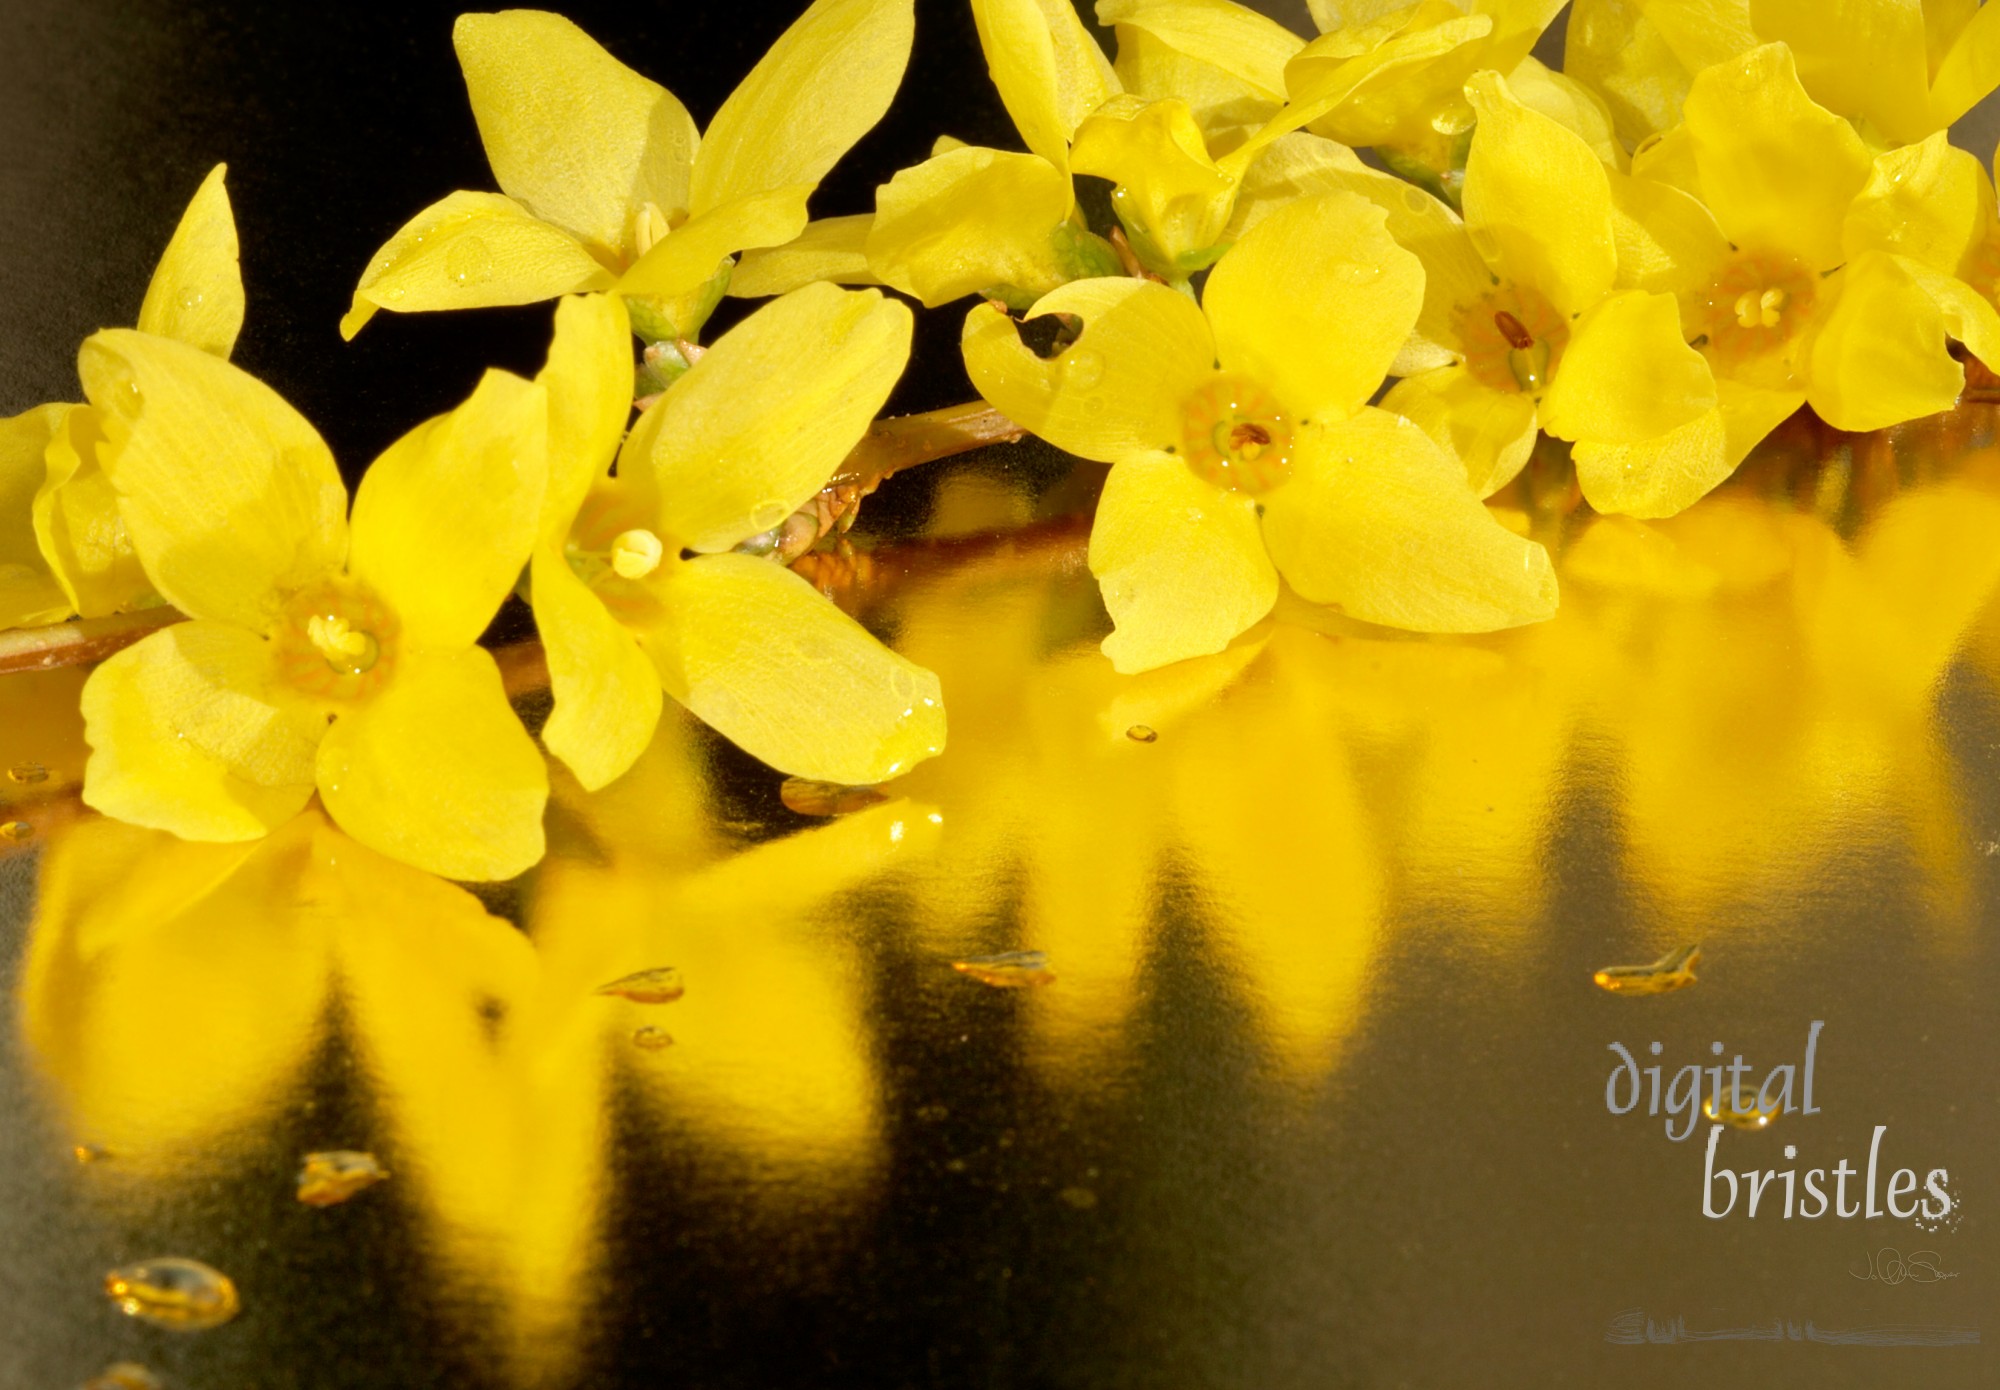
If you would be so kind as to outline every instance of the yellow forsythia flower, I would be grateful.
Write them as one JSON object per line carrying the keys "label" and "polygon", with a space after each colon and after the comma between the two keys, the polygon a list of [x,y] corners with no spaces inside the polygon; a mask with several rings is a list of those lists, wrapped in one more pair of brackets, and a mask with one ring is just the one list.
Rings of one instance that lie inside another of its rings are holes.
{"label": "yellow forsythia flower", "polygon": [[373,258],[340,329],[350,339],[379,308],[405,312],[528,303],[578,291],[609,290],[654,301],[646,328],[654,338],[693,337],[724,287],[727,257],[744,248],[787,243],[807,225],[806,202],[818,182],[886,110],[905,69],[913,31],[912,0],[816,0],[737,87],[703,135],[671,92],[626,68],[567,19],[532,9],[460,16],[453,38],[487,155],[503,194],[457,191],[410,219]]}
{"label": "yellow forsythia flower", "polygon": [[1623,138],[1634,143],[1675,126],[1696,73],[1766,42],[1785,42],[1796,54],[1798,77],[1813,100],[1860,125],[1862,136],[1875,146],[1914,143],[1954,123],[2000,83],[2000,11],[1972,0],[1917,4],[1914,0],[1601,0],[1576,0],[1567,31],[1565,66],[1572,76],[1597,88],[1608,100]]}
{"label": "yellow forsythia flower", "polygon": [[[158,602],[134,553],[111,486],[96,463],[102,432],[91,407],[61,403],[40,406],[0,423],[0,628],[58,622],[74,614],[97,617]],[[241,328],[244,310],[236,228],[224,183],[226,165],[213,167],[188,205],[153,274],[138,317],[138,330],[185,342],[226,360]]]}
{"label": "yellow forsythia flower", "polygon": [[1098,22],[1115,28],[1116,52],[1113,66],[1125,92],[1151,100],[1176,98],[1187,103],[1211,151],[1218,157],[1233,150],[1277,115],[1286,100],[1284,67],[1304,45],[1303,39],[1261,14],[1231,0],[1097,0]]}
{"label": "yellow forsythia flower", "polygon": [[624,774],[652,738],[665,691],[747,752],[788,773],[850,784],[884,781],[943,749],[946,734],[937,677],[890,651],[795,574],[768,559],[730,551],[741,542],[775,527],[822,488],[873,421],[906,363],[912,326],[910,310],[878,293],[815,284],[776,299],[720,338],[642,417],[619,448],[629,407],[630,353],[622,308],[614,298],[587,297],[563,301],[544,381],[550,401],[550,485],[532,565],[532,599],[545,645],[555,701],[543,740],[592,789]]}
{"label": "yellow forsythia flower", "polygon": [[1707,70],[1695,78],[1685,105],[1685,123],[1635,158],[1634,177],[1613,184],[1621,200],[1621,282],[1636,287],[1607,298],[1575,324],[1561,376],[1544,400],[1543,427],[1576,442],[1575,461],[1585,495],[1597,509],[1646,516],[1671,516],[1719,483],[1770,430],[1805,403],[1838,429],[1872,430],[1950,408],[1963,385],[1963,370],[1946,352],[1946,338],[1989,340],[1977,316],[1990,308],[1907,257],[1848,243],[1848,226],[1875,167],[1852,126],[1806,96],[1786,46],[1774,43]]}
{"label": "yellow forsythia flower", "polygon": [[331,453],[312,427],[268,387],[231,365],[182,343],[128,330],[108,330],[85,341],[80,374],[108,439],[100,453],[143,565],[160,593],[193,620],[159,630],[95,670],[81,695],[90,755],[83,794],[86,803],[117,818],[199,840],[253,840],[299,811],[316,792],[343,830],[375,849],[435,873],[463,879],[507,878],[540,858],[547,768],[509,707],[493,657],[474,645],[527,561],[544,484],[545,401],[542,387],[491,371],[463,406],[408,433],[377,458],[356,494],[352,516]]}
{"label": "yellow forsythia flower", "polygon": [[1366,405],[1415,324],[1423,296],[1422,267],[1388,235],[1382,210],[1348,193],[1294,200],[1263,219],[1211,270],[1199,309],[1188,295],[1138,279],[1097,279],[1064,286],[1040,300],[1031,313],[1080,317],[1081,335],[1054,359],[1038,358],[999,309],[984,304],[968,315],[963,344],[968,371],[981,393],[1005,414],[1059,447],[1113,465],[1095,519],[1089,558],[1116,628],[1103,647],[1120,671],[1135,672],[1219,650],[1271,610],[1282,577],[1302,596],[1371,621],[1420,630],[1483,631],[1539,620],[1554,612],[1557,591],[1546,552],[1500,527],[1466,485],[1462,466],[1410,422]]}

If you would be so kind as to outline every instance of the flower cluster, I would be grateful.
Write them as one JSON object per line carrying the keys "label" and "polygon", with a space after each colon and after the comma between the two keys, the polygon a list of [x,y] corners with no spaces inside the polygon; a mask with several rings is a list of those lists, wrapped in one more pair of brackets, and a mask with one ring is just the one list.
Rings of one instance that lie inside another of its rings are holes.
{"label": "flower cluster", "polygon": [[[909,356],[914,313],[964,300],[963,364],[986,403],[1062,450],[1109,465],[1088,550],[1113,627],[1103,651],[1123,674],[1220,651],[1275,610],[1283,593],[1374,623],[1426,632],[1484,632],[1548,619],[1559,601],[1551,559],[1504,495],[1545,435],[1567,447],[1583,497],[1598,511],[1661,519],[1692,505],[1801,406],[1842,430],[1872,430],[1951,408],[1971,357],[2000,366],[2000,226],[1988,171],[1946,141],[1948,125],[2000,81],[1991,6],[1717,0],[1576,0],[1564,74],[1529,56],[1560,0],[1427,0],[1404,8],[1314,2],[1311,41],[1229,0],[1097,0],[1115,60],[1063,0],[969,0],[992,77],[1024,149],[983,148],[949,137],[876,190],[872,212],[808,220],[818,182],[888,109],[911,56],[913,0],[814,0],[701,130],[681,102],[553,13],[465,14],[453,38],[498,191],[452,191],[393,233],[364,269],[340,332],[350,339],[377,315],[557,301],[546,367],[532,379],[490,370],[463,404],[392,443],[349,499],[326,444],[285,400],[227,360],[246,310],[222,168],[201,186],[159,264],[136,326],[93,334],[79,354],[84,398],[0,420],[0,626],[169,606],[183,616],[102,663],[85,689],[89,804],[118,818],[205,841],[258,838],[317,798],[342,829],[376,850],[458,879],[511,877],[540,858],[548,771],[479,638],[512,593],[532,605],[555,699],[539,740],[591,792],[621,778],[652,740],[666,697],[782,772],[853,786],[892,778],[944,748],[943,694],[934,675],[891,651],[786,567],[853,503],[844,463],[874,425]],[[726,297],[768,300],[704,347],[703,331]]]}

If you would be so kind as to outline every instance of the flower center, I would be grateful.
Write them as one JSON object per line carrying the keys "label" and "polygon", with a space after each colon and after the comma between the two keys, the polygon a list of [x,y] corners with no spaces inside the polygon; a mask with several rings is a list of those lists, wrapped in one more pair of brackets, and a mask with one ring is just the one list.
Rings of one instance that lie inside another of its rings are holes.
{"label": "flower center", "polygon": [[663,542],[651,531],[640,527],[621,532],[612,542],[609,554],[611,568],[621,577],[634,580],[644,578],[658,568],[664,553]]}
{"label": "flower center", "polygon": [[380,686],[393,666],[400,624],[391,610],[371,591],[350,580],[336,578],[295,594],[285,607],[275,639],[279,673],[295,689],[314,696],[347,700],[364,698]]}
{"label": "flower center", "polygon": [[1770,378],[1770,386],[1790,386],[1793,374],[1785,359],[1806,322],[1816,295],[1818,279],[1804,264],[1791,257],[1760,253],[1739,253],[1730,260],[1713,284],[1700,294],[1685,319],[1696,332],[1694,344],[1728,375],[1740,375],[1747,369]]}
{"label": "flower center", "polygon": [[1182,451],[1186,464],[1195,475],[1216,486],[1256,495],[1275,490],[1290,478],[1292,467],[1293,423],[1278,402],[1256,382],[1237,375],[1218,373],[1197,389],[1182,403]]}
{"label": "flower center", "polygon": [[1570,337],[1569,322],[1545,297],[1531,287],[1506,284],[1457,309],[1457,329],[1466,367],[1477,381],[1496,391],[1524,393],[1537,398],[1547,387]]}

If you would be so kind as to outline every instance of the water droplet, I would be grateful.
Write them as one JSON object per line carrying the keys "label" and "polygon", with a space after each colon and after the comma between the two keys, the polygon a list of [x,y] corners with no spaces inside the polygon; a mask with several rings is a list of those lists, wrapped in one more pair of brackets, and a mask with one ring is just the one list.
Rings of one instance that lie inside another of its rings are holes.
{"label": "water droplet", "polygon": [[0,839],[18,843],[27,841],[33,837],[34,827],[26,821],[11,820],[0,823]]}
{"label": "water droplet", "polygon": [[19,784],[34,784],[46,781],[50,775],[46,766],[36,763],[25,763],[9,768],[8,775],[10,780]]}
{"label": "water droplet", "polygon": [[1077,1186],[1069,1186],[1060,1190],[1058,1197],[1064,1204],[1080,1211],[1094,1209],[1098,1200],[1095,1192],[1088,1188]]}
{"label": "water droplet", "polygon": [[1065,387],[1080,391],[1089,389],[1100,381],[1104,374],[1104,363],[1101,355],[1094,351],[1073,348],[1062,356],[1062,380]]}
{"label": "water droplet", "polygon": [[481,284],[491,278],[493,267],[493,258],[485,242],[477,236],[469,236],[456,241],[447,252],[445,265],[449,279],[461,286]]}
{"label": "water droplet", "polygon": [[1158,734],[1152,727],[1141,724],[1135,724],[1127,729],[1126,737],[1135,742],[1149,744],[1157,740]]}
{"label": "water droplet", "polygon": [[72,1154],[77,1163],[87,1165],[106,1160],[112,1156],[110,1151],[99,1145],[87,1144],[73,1145]]}
{"label": "water droplet", "polygon": [[191,287],[183,290],[179,297],[179,302],[182,309],[187,310],[194,310],[202,304],[204,297],[203,291],[198,288]]}
{"label": "water droplet", "polygon": [[1420,214],[1426,211],[1428,205],[1433,201],[1428,194],[1414,187],[1404,189],[1403,197],[1406,207],[1410,212]]}
{"label": "water droplet", "polygon": [[664,1029],[649,1025],[637,1028],[631,1035],[631,1041],[635,1046],[647,1051],[661,1051],[674,1045],[674,1038]]}
{"label": "water droplet", "polygon": [[391,1177],[371,1152],[340,1150],[308,1153],[304,1158],[298,1180],[297,1199],[308,1206],[322,1207],[342,1203],[357,1193]]}
{"label": "water droplet", "polygon": [[598,988],[595,993],[620,997],[642,1004],[664,1004],[680,999],[686,991],[680,972],[674,967],[666,966],[639,971],[620,978]]}
{"label": "water droplet", "polygon": [[382,298],[390,302],[398,301],[405,297],[406,291],[402,286],[391,286],[380,292]]}
{"label": "water droplet", "polygon": [[1699,945],[1680,948],[1649,965],[1607,967],[1594,972],[1593,982],[1609,992],[1636,995],[1649,995],[1673,991],[1695,982],[1694,968],[1701,960]]}
{"label": "water droplet", "polygon": [[1053,983],[1056,977],[1049,968],[1046,953],[1039,951],[1016,951],[952,961],[952,968],[982,983],[998,988],[1023,988],[1041,986]]}
{"label": "water droplet", "polygon": [[1766,1129],[1779,1112],[1760,1110],[1753,1099],[1748,1108],[1740,1110],[1734,1108],[1732,1103],[1733,1097],[1724,1097],[1721,1105],[1717,1106],[1717,1098],[1712,1094],[1704,1099],[1702,1110],[1707,1119],[1744,1130],[1757,1131]]}
{"label": "water droplet", "polygon": [[195,1260],[163,1256],[122,1266],[105,1274],[104,1291],[125,1314],[165,1327],[191,1331],[216,1327],[232,1319],[241,1308],[233,1281],[216,1269]]}
{"label": "water droplet", "polygon": [[768,531],[778,526],[792,511],[782,501],[771,499],[759,503],[752,509],[750,520],[753,530],[757,532]]}
{"label": "water droplet", "polygon": [[915,698],[917,686],[916,678],[908,670],[898,667],[892,670],[891,679],[891,686],[897,698],[906,702],[911,701]]}
{"label": "water droplet", "polygon": [[791,776],[780,785],[780,797],[785,806],[797,814],[805,816],[828,817],[846,815],[889,800],[889,795],[872,786],[852,786]]}
{"label": "water droplet", "polygon": [[140,1363],[121,1361],[108,1366],[105,1370],[82,1385],[79,1390],[164,1390],[164,1383]]}

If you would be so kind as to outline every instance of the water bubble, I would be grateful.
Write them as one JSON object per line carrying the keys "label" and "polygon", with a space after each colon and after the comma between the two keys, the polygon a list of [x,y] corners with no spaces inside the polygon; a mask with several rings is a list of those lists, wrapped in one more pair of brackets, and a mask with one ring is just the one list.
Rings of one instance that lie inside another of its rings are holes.
{"label": "water bubble", "polygon": [[45,766],[38,763],[26,763],[12,766],[8,771],[8,779],[16,783],[27,785],[45,782],[49,776],[49,771]]}
{"label": "water bubble", "polygon": [[86,1165],[106,1160],[112,1156],[109,1150],[101,1146],[92,1144],[79,1144],[72,1147],[72,1155],[77,1164]]}
{"label": "water bubble", "polygon": [[198,288],[191,287],[183,290],[179,297],[180,307],[185,310],[194,310],[202,304],[204,297],[203,291]]}
{"label": "water bubble", "polygon": [[771,499],[759,503],[752,509],[750,519],[754,531],[759,532],[768,531],[778,526],[789,514],[791,510],[782,501]]}
{"label": "water bubble", "polygon": [[790,776],[781,784],[780,795],[782,803],[795,813],[803,816],[828,817],[847,815],[889,801],[888,794],[873,786],[854,786]]}
{"label": "water bubble", "polygon": [[190,1331],[214,1328],[232,1319],[241,1308],[233,1282],[219,1271],[198,1261],[176,1257],[162,1257],[132,1263],[110,1271],[104,1278],[105,1291],[123,1313],[164,1327]]}
{"label": "water bubble", "polygon": [[598,988],[595,993],[620,997],[642,1004],[664,1004],[680,999],[686,991],[680,973],[675,967],[666,966],[643,970],[622,977]]}
{"label": "water bubble", "polygon": [[1048,967],[1047,954],[1041,951],[1016,951],[952,961],[952,969],[995,988],[1024,988],[1041,986],[1053,983],[1056,977]]}
{"label": "water bubble", "polygon": [[478,285],[490,279],[493,269],[493,258],[485,242],[478,236],[467,236],[455,242],[447,252],[445,266],[447,274],[452,281],[461,286]]}
{"label": "water bubble", "polygon": [[1429,204],[1433,201],[1428,194],[1414,187],[1404,189],[1403,197],[1406,207],[1410,212],[1420,214],[1426,211]]}
{"label": "water bubble", "polygon": [[1065,386],[1074,390],[1087,390],[1099,382],[1104,374],[1104,361],[1099,353],[1085,349],[1071,349],[1062,356],[1062,381]]}
{"label": "water bubble", "polygon": [[1136,724],[1126,729],[1126,737],[1135,742],[1146,744],[1154,743],[1158,737],[1157,732],[1149,726],[1141,724]]}
{"label": "water bubble", "polygon": [[915,699],[917,684],[916,679],[908,670],[898,667],[892,670],[891,679],[891,686],[897,698],[906,702]]}
{"label": "water bubble", "polygon": [[164,1383],[147,1368],[139,1363],[122,1361],[108,1366],[105,1370],[82,1385],[79,1390],[163,1390]]}
{"label": "water bubble", "polygon": [[1681,947],[1649,965],[1607,967],[1594,972],[1593,982],[1607,991],[1620,994],[1649,995],[1673,991],[1695,982],[1694,968],[1701,960],[1700,946]]}
{"label": "water bubble", "polygon": [[1089,1210],[1096,1208],[1098,1200],[1094,1190],[1079,1186],[1070,1186],[1059,1190],[1058,1197],[1064,1204],[1080,1211]]}
{"label": "water bubble", "polygon": [[304,1158],[298,1180],[297,1199],[304,1204],[321,1207],[342,1203],[360,1191],[388,1179],[390,1175],[372,1154],[361,1151],[338,1150],[308,1153]]}
{"label": "water bubble", "polygon": [[400,286],[391,286],[381,292],[381,297],[386,300],[392,302],[398,301],[405,297],[406,290]]}
{"label": "water bubble", "polygon": [[0,821],[0,839],[18,843],[25,842],[34,836],[34,827],[28,822],[18,820]]}
{"label": "water bubble", "polygon": [[1719,1106],[1716,1097],[1712,1094],[1704,1099],[1702,1108],[1704,1115],[1712,1121],[1724,1123],[1736,1128],[1753,1131],[1766,1129],[1779,1111],[1774,1110],[1768,1111],[1758,1108],[1754,1101],[1745,1109],[1736,1109],[1726,1097]]}
{"label": "water bubble", "polygon": [[635,1046],[647,1051],[660,1051],[674,1045],[674,1039],[667,1031],[658,1027],[649,1025],[637,1028],[631,1035],[631,1041]]}

